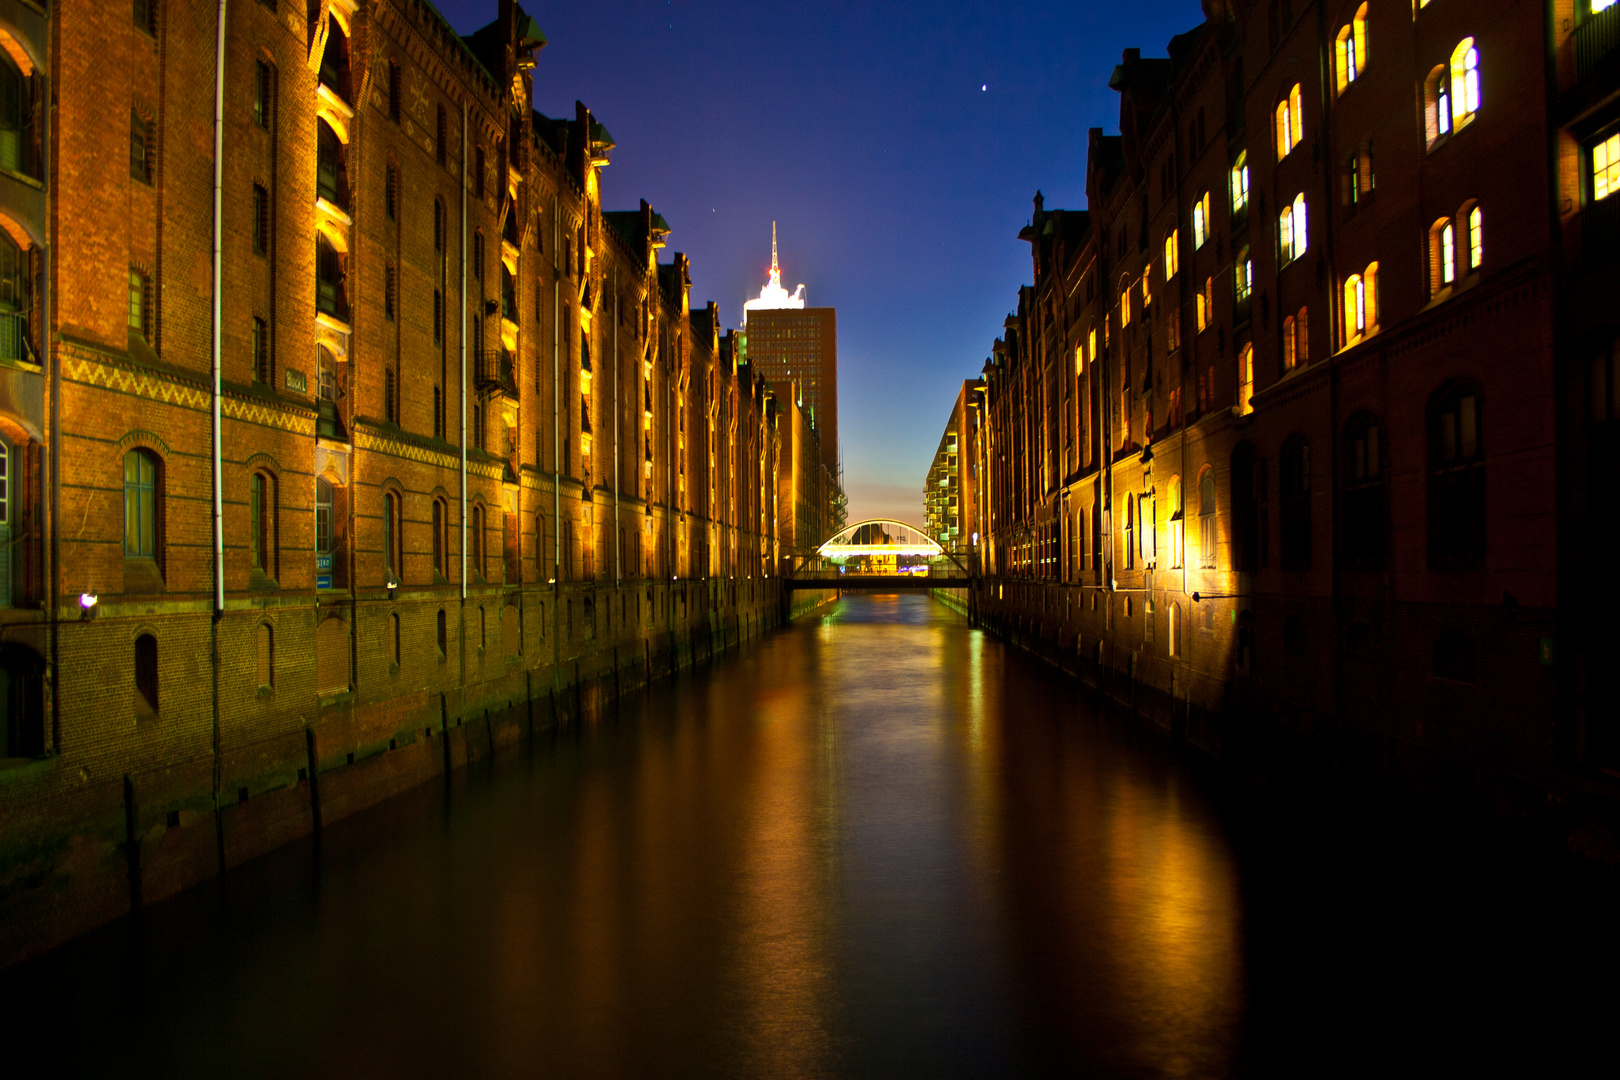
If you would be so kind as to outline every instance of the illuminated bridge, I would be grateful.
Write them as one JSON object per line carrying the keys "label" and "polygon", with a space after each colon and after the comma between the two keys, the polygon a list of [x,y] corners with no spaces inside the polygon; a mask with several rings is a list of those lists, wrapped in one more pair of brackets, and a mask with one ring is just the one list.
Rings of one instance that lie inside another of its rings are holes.
{"label": "illuminated bridge", "polygon": [[790,589],[835,587],[844,590],[881,591],[969,587],[971,577],[962,562],[916,526],[893,519],[869,519],[849,525],[817,548],[814,558],[831,567],[817,570],[801,569],[790,575],[786,583]]}

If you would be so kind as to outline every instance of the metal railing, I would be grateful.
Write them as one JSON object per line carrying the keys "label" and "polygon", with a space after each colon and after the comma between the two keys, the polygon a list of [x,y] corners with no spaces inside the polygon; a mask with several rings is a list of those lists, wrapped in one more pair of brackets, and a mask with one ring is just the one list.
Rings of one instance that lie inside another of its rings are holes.
{"label": "metal railing", "polygon": [[1608,56],[1620,43],[1620,4],[1588,16],[1576,29],[1573,36],[1576,56],[1577,78],[1583,81],[1593,74]]}
{"label": "metal railing", "polygon": [[0,359],[9,360],[20,360],[32,363],[39,362],[32,345],[28,317],[24,312],[0,312]]}
{"label": "metal railing", "polygon": [[483,351],[475,356],[475,386],[482,391],[499,391],[513,398],[517,397],[517,391],[514,367],[511,355],[506,349]]}

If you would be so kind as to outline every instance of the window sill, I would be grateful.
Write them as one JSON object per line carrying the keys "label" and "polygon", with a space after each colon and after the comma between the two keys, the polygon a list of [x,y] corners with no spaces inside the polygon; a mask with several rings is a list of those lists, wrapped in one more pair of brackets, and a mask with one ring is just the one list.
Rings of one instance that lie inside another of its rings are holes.
{"label": "window sill", "polygon": [[317,97],[346,120],[354,118],[355,113],[354,107],[342,98],[338,93],[325,83],[321,81],[317,86]]}
{"label": "window sill", "polygon": [[43,374],[43,366],[20,358],[0,358],[0,368],[8,368],[32,374]]}
{"label": "window sill", "polygon": [[0,176],[5,176],[27,186],[43,191],[46,189],[43,181],[27,174],[0,167]]}

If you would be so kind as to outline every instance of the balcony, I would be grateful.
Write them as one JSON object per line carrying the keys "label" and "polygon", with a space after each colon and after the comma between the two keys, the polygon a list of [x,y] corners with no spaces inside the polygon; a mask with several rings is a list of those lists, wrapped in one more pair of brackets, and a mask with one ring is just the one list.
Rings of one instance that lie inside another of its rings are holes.
{"label": "balcony", "polygon": [[[1613,262],[1620,254],[1620,216],[1620,193],[1588,204],[1581,211],[1581,246],[1583,263],[1589,269]],[[1611,12],[1620,8],[1610,8]]]}
{"label": "balcony", "polygon": [[1573,35],[1578,80],[1584,81],[1597,71],[1620,42],[1620,5],[1614,5],[1603,11],[1592,14],[1577,27]]}
{"label": "balcony", "polygon": [[475,387],[479,392],[488,394],[499,393],[513,399],[518,396],[514,367],[511,355],[506,349],[483,351],[475,356]]}

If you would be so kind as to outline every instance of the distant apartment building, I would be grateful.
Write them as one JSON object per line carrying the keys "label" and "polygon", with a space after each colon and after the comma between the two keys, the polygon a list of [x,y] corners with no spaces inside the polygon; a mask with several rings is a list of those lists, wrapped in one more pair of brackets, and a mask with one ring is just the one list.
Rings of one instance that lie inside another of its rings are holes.
{"label": "distant apartment building", "polygon": [[978,537],[976,506],[979,487],[976,474],[976,438],[980,415],[976,398],[983,385],[979,380],[963,382],[928,474],[924,493],[925,527],[929,537],[951,552],[969,552],[975,547]]}

